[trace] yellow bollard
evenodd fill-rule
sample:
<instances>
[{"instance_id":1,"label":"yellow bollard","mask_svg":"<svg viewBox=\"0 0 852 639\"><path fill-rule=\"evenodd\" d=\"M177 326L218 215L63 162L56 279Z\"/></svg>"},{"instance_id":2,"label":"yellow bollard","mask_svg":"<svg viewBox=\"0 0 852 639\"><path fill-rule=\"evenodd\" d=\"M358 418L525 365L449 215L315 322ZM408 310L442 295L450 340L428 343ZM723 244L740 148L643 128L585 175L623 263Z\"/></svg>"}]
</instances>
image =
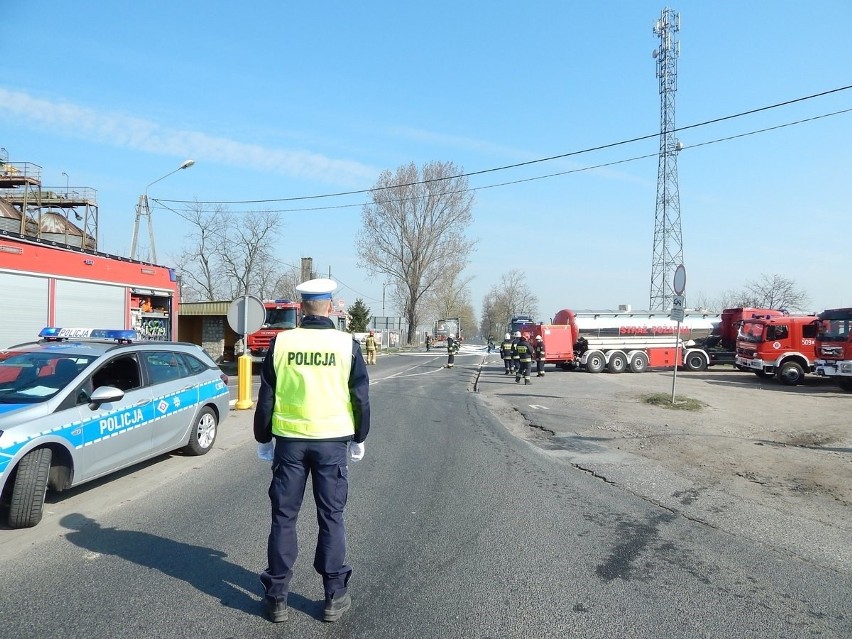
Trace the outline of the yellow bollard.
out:
<instances>
[{"instance_id":1,"label":"yellow bollard","mask_svg":"<svg viewBox=\"0 0 852 639\"><path fill-rule=\"evenodd\" d=\"M252 408L254 404L251 398L252 378L252 370L253 360L251 355L244 354L238 358L238 398L235 404L235 409L248 409Z\"/></svg>"}]
</instances>

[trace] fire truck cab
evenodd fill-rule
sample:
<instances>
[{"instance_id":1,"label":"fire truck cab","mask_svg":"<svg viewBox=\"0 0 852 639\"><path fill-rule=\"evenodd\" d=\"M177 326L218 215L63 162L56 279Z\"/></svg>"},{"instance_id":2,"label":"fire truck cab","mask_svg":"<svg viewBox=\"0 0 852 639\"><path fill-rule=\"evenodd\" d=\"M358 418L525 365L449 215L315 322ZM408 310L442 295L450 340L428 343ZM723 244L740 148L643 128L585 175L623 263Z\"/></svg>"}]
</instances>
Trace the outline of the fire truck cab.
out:
<instances>
[{"instance_id":1,"label":"fire truck cab","mask_svg":"<svg viewBox=\"0 0 852 639\"><path fill-rule=\"evenodd\" d=\"M776 377L783 383L789 385L797 385L802 383L806 373L815 371L815 348L817 329L814 315L800 316L789 315L777 317L759 317L742 320L736 342L736 365L741 369L751 371L761 378Z\"/></svg>"},{"instance_id":2,"label":"fire truck cab","mask_svg":"<svg viewBox=\"0 0 852 639\"><path fill-rule=\"evenodd\" d=\"M852 391L852 308L827 309L817 315L815 340L816 348L815 371L820 376L836 378L838 384L843 390Z\"/></svg>"},{"instance_id":3,"label":"fire truck cab","mask_svg":"<svg viewBox=\"0 0 852 639\"><path fill-rule=\"evenodd\" d=\"M279 332L296 328L301 320L301 314L300 303L285 299L265 300L263 304L266 311L265 321L259 330L247 336L247 351L255 361L262 361L268 351L271 341Z\"/></svg>"}]
</instances>

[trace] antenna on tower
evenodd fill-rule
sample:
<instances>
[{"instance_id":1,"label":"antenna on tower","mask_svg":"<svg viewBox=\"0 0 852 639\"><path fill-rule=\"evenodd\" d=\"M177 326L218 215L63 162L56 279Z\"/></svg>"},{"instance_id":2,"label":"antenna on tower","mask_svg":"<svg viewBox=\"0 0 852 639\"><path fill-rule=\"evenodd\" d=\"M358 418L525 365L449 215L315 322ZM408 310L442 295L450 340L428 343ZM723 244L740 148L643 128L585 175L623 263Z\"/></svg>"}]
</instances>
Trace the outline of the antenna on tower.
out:
<instances>
[{"instance_id":1,"label":"antenna on tower","mask_svg":"<svg viewBox=\"0 0 852 639\"><path fill-rule=\"evenodd\" d=\"M677 155L683 146L675 137L675 96L677 88L677 61L680 51L680 44L674 37L680 29L680 15L672 9L664 8L660 17L654 24L653 31L660 41L659 46L652 54L656 61L656 74L659 80L659 90L661 98L660 142L658 164L658 173L649 310L670 310L673 298L672 277L677 266L683 263L683 254L677 164Z\"/></svg>"}]
</instances>

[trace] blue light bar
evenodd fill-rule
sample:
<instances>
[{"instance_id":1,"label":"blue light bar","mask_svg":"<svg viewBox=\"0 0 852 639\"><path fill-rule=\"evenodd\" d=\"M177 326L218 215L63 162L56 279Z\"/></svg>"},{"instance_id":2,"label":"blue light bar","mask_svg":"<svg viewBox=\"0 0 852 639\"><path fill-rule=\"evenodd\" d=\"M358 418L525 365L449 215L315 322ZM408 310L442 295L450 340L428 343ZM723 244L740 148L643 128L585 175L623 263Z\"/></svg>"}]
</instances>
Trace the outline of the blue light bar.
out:
<instances>
[{"instance_id":1,"label":"blue light bar","mask_svg":"<svg viewBox=\"0 0 852 639\"><path fill-rule=\"evenodd\" d=\"M46 327L39 332L39 337L48 340L87 339L115 340L119 342L130 342L139 340L139 335L135 330L129 329L108 329L74 328Z\"/></svg>"}]
</instances>

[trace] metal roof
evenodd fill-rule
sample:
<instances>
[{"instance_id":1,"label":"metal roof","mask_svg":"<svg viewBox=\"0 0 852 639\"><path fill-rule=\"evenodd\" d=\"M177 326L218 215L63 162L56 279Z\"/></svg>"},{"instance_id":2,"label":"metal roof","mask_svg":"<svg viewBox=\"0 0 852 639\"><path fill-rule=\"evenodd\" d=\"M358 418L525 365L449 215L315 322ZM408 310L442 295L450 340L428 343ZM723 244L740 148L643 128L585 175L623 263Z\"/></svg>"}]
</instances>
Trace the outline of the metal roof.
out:
<instances>
[{"instance_id":1,"label":"metal roof","mask_svg":"<svg viewBox=\"0 0 852 639\"><path fill-rule=\"evenodd\" d=\"M231 302L229 301L206 301L202 302L183 302L180 304L178 314L189 316L226 316Z\"/></svg>"}]
</instances>

